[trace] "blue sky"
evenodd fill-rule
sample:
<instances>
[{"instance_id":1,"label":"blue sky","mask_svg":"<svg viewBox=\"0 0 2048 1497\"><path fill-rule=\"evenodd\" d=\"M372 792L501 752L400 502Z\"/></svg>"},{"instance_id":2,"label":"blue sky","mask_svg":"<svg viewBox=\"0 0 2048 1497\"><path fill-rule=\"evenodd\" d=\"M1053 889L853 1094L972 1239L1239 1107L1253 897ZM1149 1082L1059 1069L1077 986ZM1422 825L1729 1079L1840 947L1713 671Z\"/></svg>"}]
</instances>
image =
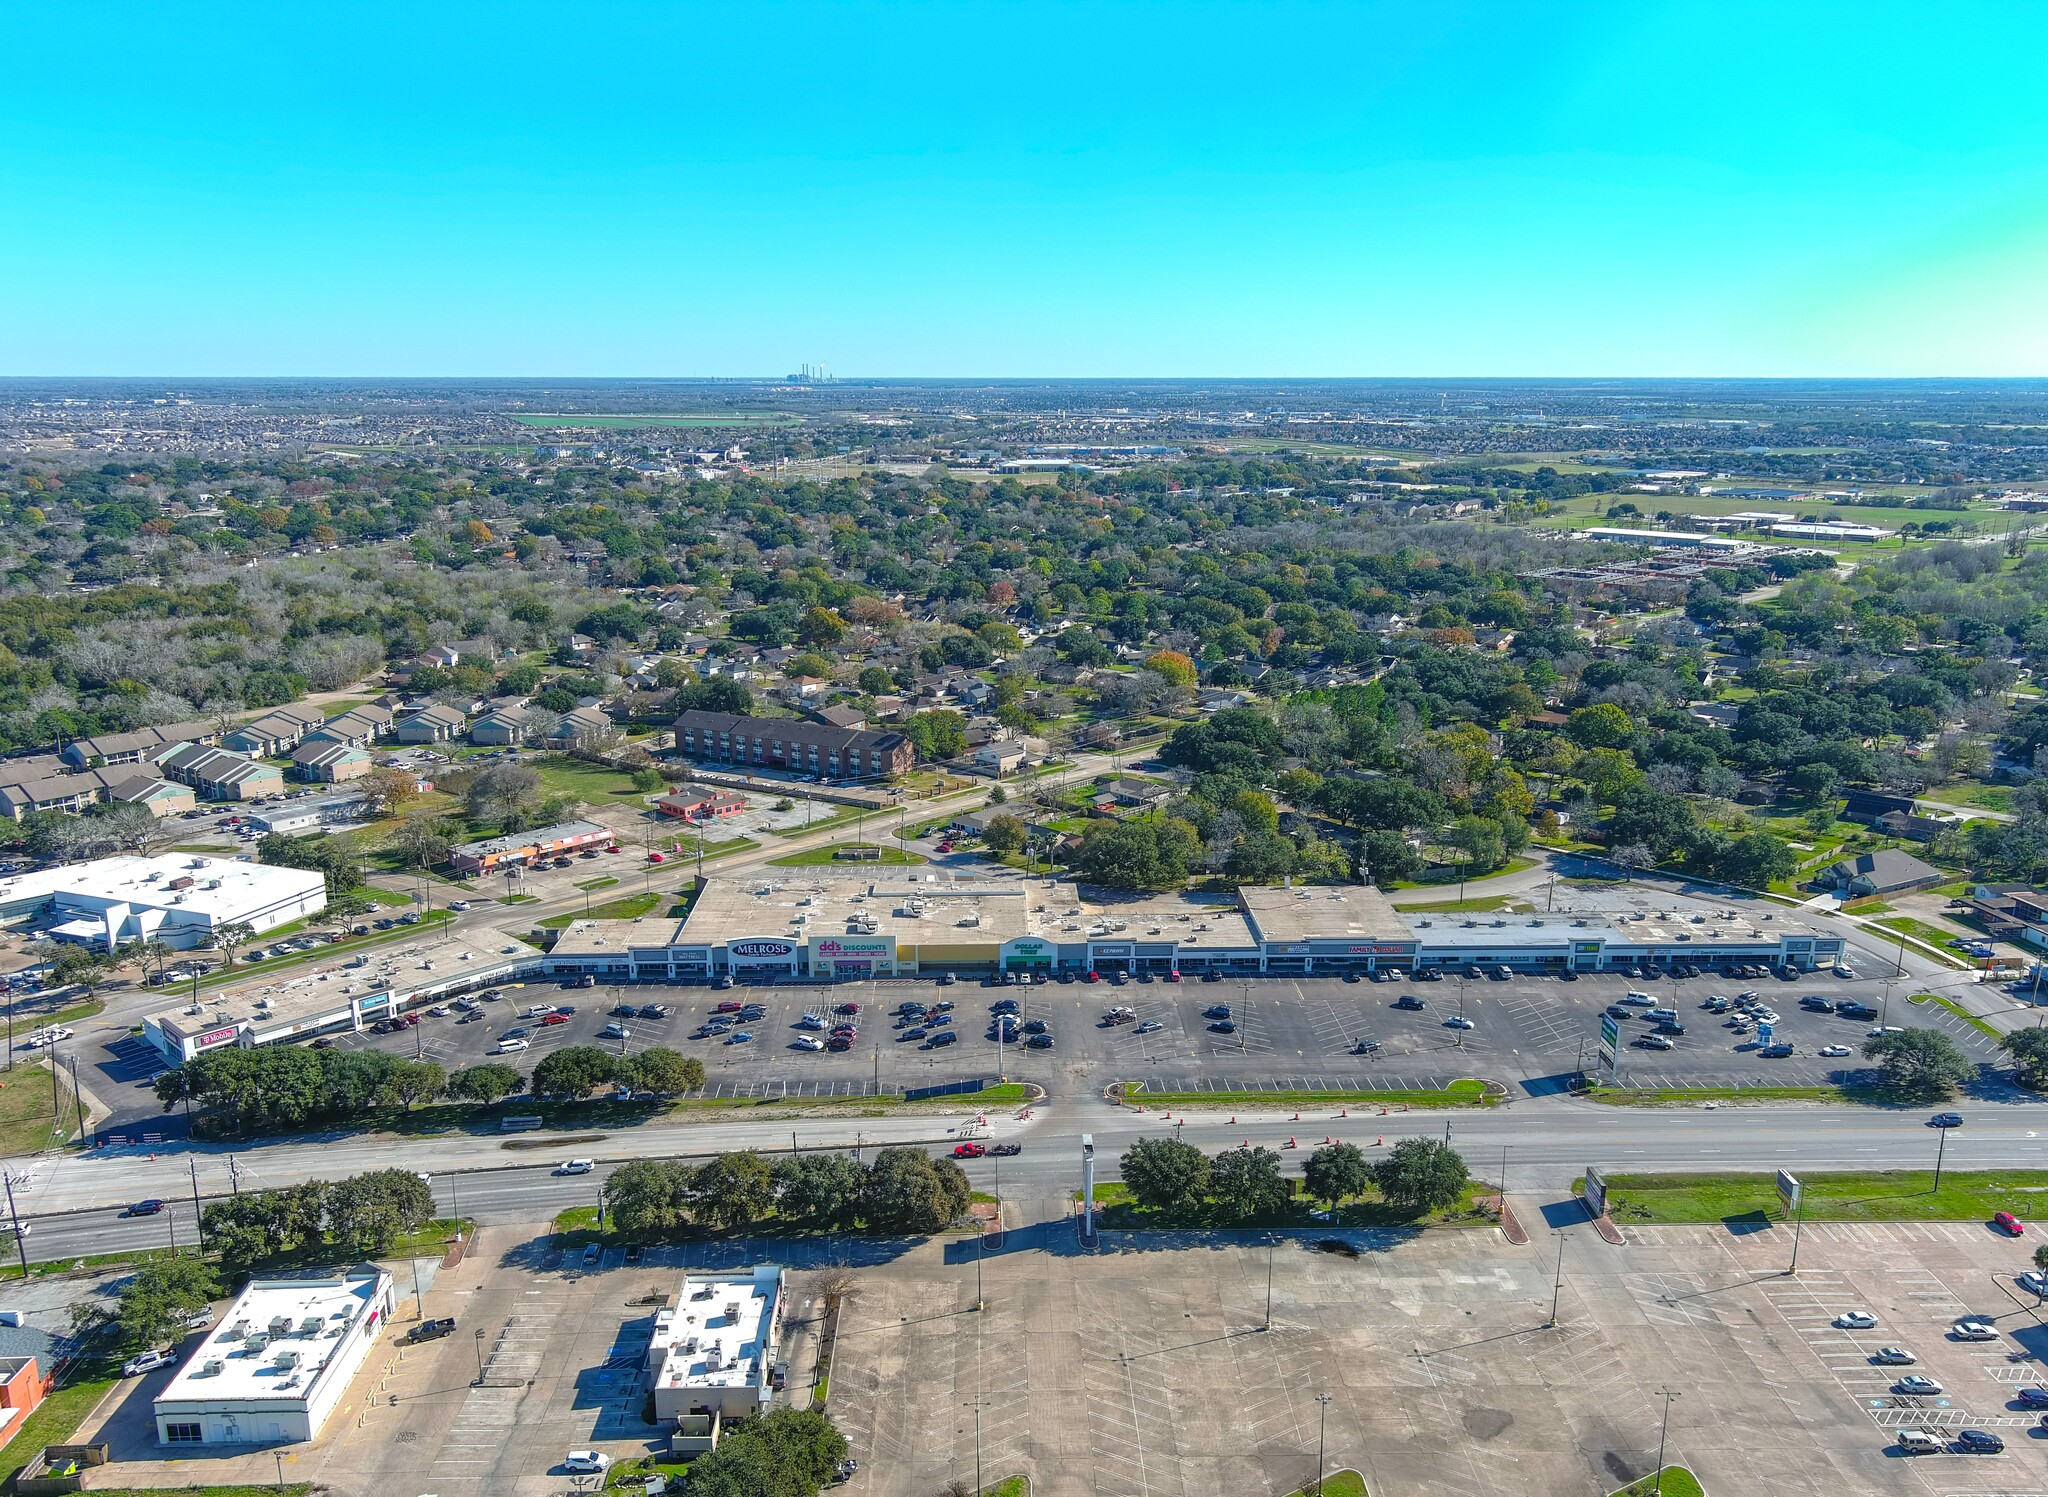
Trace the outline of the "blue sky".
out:
<instances>
[{"instance_id":1,"label":"blue sky","mask_svg":"<svg viewBox=\"0 0 2048 1497\"><path fill-rule=\"evenodd\" d=\"M462 4L22 6L10 15L11 68L0 110L0 374L776 375L812 360L848 375L1841 375L2048 374L2048 91L2038 86L2048 7L2014 4L1400 4Z\"/></svg>"}]
</instances>

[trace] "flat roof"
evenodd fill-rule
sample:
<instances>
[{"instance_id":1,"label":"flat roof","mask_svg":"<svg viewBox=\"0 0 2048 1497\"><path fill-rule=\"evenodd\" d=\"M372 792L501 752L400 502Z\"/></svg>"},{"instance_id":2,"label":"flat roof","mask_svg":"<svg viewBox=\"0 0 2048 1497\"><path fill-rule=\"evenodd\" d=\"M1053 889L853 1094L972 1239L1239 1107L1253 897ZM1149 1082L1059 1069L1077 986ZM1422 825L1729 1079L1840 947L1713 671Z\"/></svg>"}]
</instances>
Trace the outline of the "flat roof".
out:
<instances>
[{"instance_id":1,"label":"flat roof","mask_svg":"<svg viewBox=\"0 0 2048 1497\"><path fill-rule=\"evenodd\" d=\"M1350 938L1371 941L1404 942L1416 939L1410 924L1380 890L1368 884L1295 888L1241 887L1238 894L1260 939L1266 942L1296 943L1316 939Z\"/></svg>"},{"instance_id":2,"label":"flat roof","mask_svg":"<svg viewBox=\"0 0 2048 1497\"><path fill-rule=\"evenodd\" d=\"M1186 893L1132 894L1069 884L1050 885L1055 894L1038 934L1056 943L1172 941L1198 952L1206 950L1249 950L1258 940L1242 909L1230 894L1205 896Z\"/></svg>"},{"instance_id":3,"label":"flat roof","mask_svg":"<svg viewBox=\"0 0 2048 1497\"><path fill-rule=\"evenodd\" d=\"M666 1353L653 1382L654 1389L747 1387L766 1383L768 1342L783 1273L779 1265L762 1265L750 1270L685 1275L675 1309L658 1312L651 1347Z\"/></svg>"},{"instance_id":4,"label":"flat roof","mask_svg":"<svg viewBox=\"0 0 2048 1497\"><path fill-rule=\"evenodd\" d=\"M126 903L139 908L181 910L222 922L318 890L324 894L324 876L321 872L174 852L153 857L119 856L19 874L0 880L0 907L52 899ZM169 884L190 878L190 886L173 890Z\"/></svg>"},{"instance_id":5,"label":"flat roof","mask_svg":"<svg viewBox=\"0 0 2048 1497\"><path fill-rule=\"evenodd\" d=\"M391 1277L369 1266L336 1277L252 1280L228 1312L186 1360L154 1402L156 1406L272 1400L299 1402L311 1398L315 1385L379 1301Z\"/></svg>"},{"instance_id":6,"label":"flat roof","mask_svg":"<svg viewBox=\"0 0 2048 1497\"><path fill-rule=\"evenodd\" d=\"M451 850L452 855L484 856L597 835L612 835L611 829L592 821L574 820L525 832L503 835L459 845Z\"/></svg>"},{"instance_id":7,"label":"flat roof","mask_svg":"<svg viewBox=\"0 0 2048 1497\"><path fill-rule=\"evenodd\" d=\"M903 944L995 944L1038 932L1039 918L1065 888L1071 904L1072 887L1018 879L965 880L943 875L900 874L886 879L823 876L800 868L767 870L754 876L709 879L671 939L676 944L719 944L751 937L776 937L797 941L850 934L857 917Z\"/></svg>"}]
</instances>

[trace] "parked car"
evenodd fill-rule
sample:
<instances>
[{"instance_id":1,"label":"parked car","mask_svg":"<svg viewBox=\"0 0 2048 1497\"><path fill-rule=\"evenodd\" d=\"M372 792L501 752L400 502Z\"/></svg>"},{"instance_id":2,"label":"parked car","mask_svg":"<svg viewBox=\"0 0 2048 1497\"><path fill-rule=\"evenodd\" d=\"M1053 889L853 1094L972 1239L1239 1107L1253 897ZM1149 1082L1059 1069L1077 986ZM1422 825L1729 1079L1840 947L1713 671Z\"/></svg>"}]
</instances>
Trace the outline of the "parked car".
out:
<instances>
[{"instance_id":1,"label":"parked car","mask_svg":"<svg viewBox=\"0 0 2048 1497\"><path fill-rule=\"evenodd\" d=\"M457 1321L453 1316L423 1320L411 1328L402 1339L414 1343L429 1341L448 1336L456 1329Z\"/></svg>"},{"instance_id":2,"label":"parked car","mask_svg":"<svg viewBox=\"0 0 2048 1497\"><path fill-rule=\"evenodd\" d=\"M140 1354L124 1363L121 1370L124 1377L139 1376L162 1367L174 1364L177 1359L175 1352L163 1349L154 1349Z\"/></svg>"},{"instance_id":3,"label":"parked car","mask_svg":"<svg viewBox=\"0 0 2048 1497\"><path fill-rule=\"evenodd\" d=\"M806 1051L823 1052L826 1048L826 1042L813 1035L799 1035L792 1041L793 1047Z\"/></svg>"},{"instance_id":4,"label":"parked car","mask_svg":"<svg viewBox=\"0 0 2048 1497\"><path fill-rule=\"evenodd\" d=\"M1837 1315L1831 1323L1837 1329L1867 1330L1876 1328L1878 1321L1874 1314L1863 1310L1850 1310Z\"/></svg>"},{"instance_id":5,"label":"parked car","mask_svg":"<svg viewBox=\"0 0 2048 1497\"><path fill-rule=\"evenodd\" d=\"M1901 1453L1908 1456L1940 1453L1946 1448L1935 1435L1921 1430L1902 1428L1896 1432L1895 1439Z\"/></svg>"},{"instance_id":6,"label":"parked car","mask_svg":"<svg viewBox=\"0 0 2048 1497\"><path fill-rule=\"evenodd\" d=\"M1970 1341L1989 1341L1997 1339L1998 1332L1995 1326L1986 1320L1974 1317L1964 1317L1956 1321L1952 1328L1952 1333L1956 1339Z\"/></svg>"},{"instance_id":7,"label":"parked car","mask_svg":"<svg viewBox=\"0 0 2048 1497\"><path fill-rule=\"evenodd\" d=\"M1909 1351L1898 1347L1883 1347L1871 1356L1871 1360L1875 1365L1908 1366L1916 1364L1917 1357Z\"/></svg>"},{"instance_id":8,"label":"parked car","mask_svg":"<svg viewBox=\"0 0 2048 1497\"><path fill-rule=\"evenodd\" d=\"M1920 1375L1908 1375L1897 1380L1893 1387L1895 1392L1908 1395L1923 1396L1936 1396L1942 1394L1944 1390L1943 1385L1935 1379Z\"/></svg>"},{"instance_id":9,"label":"parked car","mask_svg":"<svg viewBox=\"0 0 2048 1497\"><path fill-rule=\"evenodd\" d=\"M1959 1453L1975 1453L1992 1454L2003 1453L2006 1447L2002 1437L1990 1431L1972 1428L1964 1428L1955 1436L1954 1447Z\"/></svg>"},{"instance_id":10,"label":"parked car","mask_svg":"<svg viewBox=\"0 0 2048 1497\"><path fill-rule=\"evenodd\" d=\"M564 1470L571 1473L605 1473L611 1464L611 1457L604 1452L593 1450L572 1450L565 1457L563 1463Z\"/></svg>"},{"instance_id":11,"label":"parked car","mask_svg":"<svg viewBox=\"0 0 2048 1497\"><path fill-rule=\"evenodd\" d=\"M1995 1214L1992 1220L1994 1225L2011 1236L2017 1237L2023 1235L2025 1230L2024 1224L2010 1212L2000 1211Z\"/></svg>"},{"instance_id":12,"label":"parked car","mask_svg":"<svg viewBox=\"0 0 2048 1497\"><path fill-rule=\"evenodd\" d=\"M1046 1032L1029 1036L1025 1041L1026 1047L1037 1050L1049 1050L1055 1047L1054 1037Z\"/></svg>"},{"instance_id":13,"label":"parked car","mask_svg":"<svg viewBox=\"0 0 2048 1497\"><path fill-rule=\"evenodd\" d=\"M524 1051L530 1048L530 1042L525 1038L501 1038L495 1048L495 1053L504 1054Z\"/></svg>"}]
</instances>

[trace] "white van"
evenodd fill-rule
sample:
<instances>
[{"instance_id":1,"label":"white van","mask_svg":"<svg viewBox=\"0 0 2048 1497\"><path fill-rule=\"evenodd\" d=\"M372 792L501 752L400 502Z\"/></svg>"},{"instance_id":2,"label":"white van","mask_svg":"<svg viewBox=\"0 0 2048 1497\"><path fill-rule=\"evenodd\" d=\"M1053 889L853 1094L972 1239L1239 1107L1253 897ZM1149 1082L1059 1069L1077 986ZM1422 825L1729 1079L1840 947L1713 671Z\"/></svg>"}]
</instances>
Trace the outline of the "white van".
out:
<instances>
[{"instance_id":1,"label":"white van","mask_svg":"<svg viewBox=\"0 0 2048 1497\"><path fill-rule=\"evenodd\" d=\"M1912 1429L1901 1429L1896 1432L1896 1441L1903 1454L1910 1455L1939 1453L1945 1448L1942 1441L1929 1432Z\"/></svg>"}]
</instances>

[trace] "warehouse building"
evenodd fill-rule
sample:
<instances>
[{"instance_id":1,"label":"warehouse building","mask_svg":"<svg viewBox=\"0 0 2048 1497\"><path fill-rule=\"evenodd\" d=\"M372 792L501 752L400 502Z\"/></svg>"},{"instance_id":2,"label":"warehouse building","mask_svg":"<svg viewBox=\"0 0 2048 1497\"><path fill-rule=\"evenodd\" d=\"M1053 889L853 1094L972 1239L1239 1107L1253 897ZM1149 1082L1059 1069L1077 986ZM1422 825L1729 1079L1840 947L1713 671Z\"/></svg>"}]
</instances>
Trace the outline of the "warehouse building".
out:
<instances>
[{"instance_id":1,"label":"warehouse building","mask_svg":"<svg viewBox=\"0 0 2048 1497\"><path fill-rule=\"evenodd\" d=\"M1096 893L1071 884L1021 879L956 879L907 873L892 881L790 873L775 878L710 878L684 920L582 921L564 931L547 958L550 972L604 982L835 981L929 972L1156 973L1259 975L1488 970L1589 972L1689 965L1709 970L1756 964L1805 970L1833 965L1843 942L1779 910L1681 910L1655 914L1573 913L1455 917L1405 915L1369 885L1239 889L1232 895Z\"/></svg>"},{"instance_id":2,"label":"warehouse building","mask_svg":"<svg viewBox=\"0 0 2048 1497\"><path fill-rule=\"evenodd\" d=\"M326 906L325 876L321 872L185 854L169 854L152 857L118 856L0 878L0 919L25 922L46 938L105 949L153 938L180 950L210 945L215 931L229 923L246 923L260 932L321 912Z\"/></svg>"},{"instance_id":3,"label":"warehouse building","mask_svg":"<svg viewBox=\"0 0 2048 1497\"><path fill-rule=\"evenodd\" d=\"M377 1342L395 1307L392 1276L366 1263L335 1277L251 1280L231 1308L152 1403L158 1444L168 1449L296 1443L312 1440L341 1403L351 1380Z\"/></svg>"}]
</instances>

